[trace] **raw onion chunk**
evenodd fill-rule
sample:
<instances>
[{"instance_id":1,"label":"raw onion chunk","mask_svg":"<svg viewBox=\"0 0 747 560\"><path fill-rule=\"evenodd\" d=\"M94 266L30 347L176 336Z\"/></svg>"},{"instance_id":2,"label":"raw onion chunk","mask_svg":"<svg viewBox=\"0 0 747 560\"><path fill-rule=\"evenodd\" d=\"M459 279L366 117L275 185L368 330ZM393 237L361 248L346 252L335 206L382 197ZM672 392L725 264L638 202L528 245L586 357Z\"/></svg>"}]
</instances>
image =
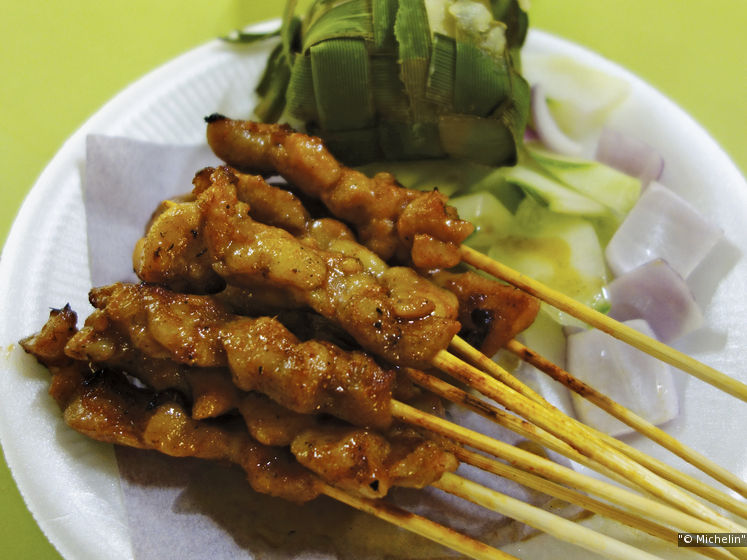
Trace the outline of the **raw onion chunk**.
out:
<instances>
[{"instance_id":1,"label":"raw onion chunk","mask_svg":"<svg viewBox=\"0 0 747 560\"><path fill-rule=\"evenodd\" d=\"M646 263L659 258L663 259L679 274L685 278L692 272L717 243L723 234L719 228L709 222L691 205L673 192L657 182L652 182L623 222L608 244L605 252L608 265L616 277L620 276Z\"/></svg>"},{"instance_id":2,"label":"raw onion chunk","mask_svg":"<svg viewBox=\"0 0 747 560\"><path fill-rule=\"evenodd\" d=\"M611 305L610 316L621 321L641 318L646 320L653 330L659 340L669 343L700 328L703 324L704 319L700 308L683 278L664 261L657 259L641 266L611 282L607 288L608 297Z\"/></svg>"},{"instance_id":3,"label":"raw onion chunk","mask_svg":"<svg viewBox=\"0 0 747 560\"><path fill-rule=\"evenodd\" d=\"M598 330L588 330L568 336L567 361L568 370L575 376L657 426L677 417L679 409L677 397L670 366ZM573 392L573 403L578 419L589 425L614 436L630 433L634 430ZM641 318L624 323L650 336L654 334L649 325Z\"/></svg>"},{"instance_id":4,"label":"raw onion chunk","mask_svg":"<svg viewBox=\"0 0 747 560\"><path fill-rule=\"evenodd\" d=\"M644 189L651 181L660 179L664 166L664 161L661 155L652 147L646 143L609 127L605 127L600 135L595 156L596 160L631 176L639 178Z\"/></svg>"}]
</instances>

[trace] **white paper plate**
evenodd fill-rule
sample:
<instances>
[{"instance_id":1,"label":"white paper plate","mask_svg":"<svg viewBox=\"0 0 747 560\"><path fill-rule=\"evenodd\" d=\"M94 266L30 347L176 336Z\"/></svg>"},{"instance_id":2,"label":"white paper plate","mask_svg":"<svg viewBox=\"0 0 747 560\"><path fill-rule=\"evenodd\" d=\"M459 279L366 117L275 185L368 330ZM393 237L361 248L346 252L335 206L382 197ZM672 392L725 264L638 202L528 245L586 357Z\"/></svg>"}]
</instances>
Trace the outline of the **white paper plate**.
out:
<instances>
[{"instance_id":1,"label":"white paper plate","mask_svg":"<svg viewBox=\"0 0 747 560\"><path fill-rule=\"evenodd\" d=\"M0 263L0 341L6 349L0 363L0 392L4 400L0 410L0 436L8 463L27 504L44 533L65 558L71 560L129 560L132 555L112 449L75 434L63 425L57 408L47 394L48 374L20 350L16 341L38 330L47 318L49 308L69 303L83 316L89 309L86 296L90 287L81 178L85 155L85 136L93 132L159 142L194 143L204 139L204 116L216 111L235 116L248 115L254 103L253 86L263 68L270 43L236 49L216 41L185 54L142 78L108 103L65 143L29 193L11 230ZM747 184L722 150L695 122L663 96L621 68L588 51L538 31L530 33L526 50L563 53L629 80L634 88L631 98L616 114L616 125L657 147L668 161L662 182L695 204L703 213L723 226L727 240L695 276L694 291L706 304L707 327L688 339L682 348L722 371L747 380L747 343L743 337L747 322L747 263L742 255L747 247ZM672 434L744 478L747 473L747 449L741 435L747 423L747 406L709 386L683 375L681 383L682 416L667 427ZM511 547L510 551L523 557L586 557L577 549L542 537ZM667 457L653 445L635 438L631 441L649 453ZM642 537L619 528L613 532L633 542Z\"/></svg>"}]
</instances>

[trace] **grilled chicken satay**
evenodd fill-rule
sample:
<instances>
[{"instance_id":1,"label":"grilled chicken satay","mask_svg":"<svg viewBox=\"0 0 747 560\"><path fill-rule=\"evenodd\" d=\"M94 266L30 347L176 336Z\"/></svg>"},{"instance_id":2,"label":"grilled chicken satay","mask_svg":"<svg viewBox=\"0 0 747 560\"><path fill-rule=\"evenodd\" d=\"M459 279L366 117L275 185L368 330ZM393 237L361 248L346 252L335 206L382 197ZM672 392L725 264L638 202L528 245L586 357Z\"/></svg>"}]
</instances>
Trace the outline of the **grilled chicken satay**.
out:
<instances>
[{"instance_id":1,"label":"grilled chicken satay","mask_svg":"<svg viewBox=\"0 0 747 560\"><path fill-rule=\"evenodd\" d=\"M539 300L518 289L470 271L464 272L437 271L428 275L435 284L455 294L458 300L458 319L462 326L459 335L487 355L493 355L510 340L532 323L539 309ZM250 213L259 220L287 229L297 236L314 243L323 249L356 257L375 275L380 276L387 270L386 264L368 249L357 243L353 234L346 226L337 220L326 218L312 220L300 201L291 193L280 187L269 185L259 177L238 173L237 191L239 199L250 204ZM418 287L424 294L433 288L422 282ZM396 268L397 271L410 269Z\"/></svg>"},{"instance_id":2,"label":"grilled chicken satay","mask_svg":"<svg viewBox=\"0 0 747 560\"><path fill-rule=\"evenodd\" d=\"M447 205L447 198L437 191L423 192L403 188L390 173L380 173L372 178L339 163L326 148L320 139L296 132L284 125L233 120L219 115L208 116L207 139L215 154L233 167L243 171L265 175L279 174L305 193L322 201L333 214L354 227L361 242L387 261L410 262L423 269L451 268L460 262L459 246L474 230L470 223L459 219L455 209Z\"/></svg>"},{"instance_id":3,"label":"grilled chicken satay","mask_svg":"<svg viewBox=\"0 0 747 560\"><path fill-rule=\"evenodd\" d=\"M233 120L217 115L208 118L207 134L208 142L217 156L238 169L268 175L278 173L303 192L320 199L334 215L354 225L358 231L361 242L385 260L396 257L423 270L451 268L460 262L458 247L472 231L470 224L459 219L454 209L446 205L446 197L436 192L426 193L405 188L398 184L392 175L384 173L370 178L339 163L326 148L321 139L296 132L283 125ZM438 275L442 285L457 295L460 301L460 321L467 330L466 337L488 355L492 355L517 333L530 325L540 306L536 300L518 290L469 275L443 274ZM267 186L255 186L258 202L273 200L266 195ZM255 180L245 182L245 190L250 189L259 182ZM516 329L505 329L511 323L517 325Z\"/></svg>"},{"instance_id":4,"label":"grilled chicken satay","mask_svg":"<svg viewBox=\"0 0 747 560\"><path fill-rule=\"evenodd\" d=\"M159 277L177 277L184 268L182 259L196 250L190 243L204 243L202 251L210 257L212 269L229 285L248 289L257 293L268 292L273 298L285 295L281 305L288 307L307 306L339 324L365 349L394 364L421 367L426 366L437 352L446 347L460 326L457 320L457 300L450 292L437 288L410 269L402 267L385 267L376 276L361 262L363 248L353 256L320 248L318 244L294 237L286 230L261 223L251 218L249 205L239 201L236 188L237 178L228 168L211 170L209 186L197 184L195 201L178 204L159 215L134 252L135 270L143 281L157 282ZM191 214L196 206L202 219L196 236L186 227L180 228L185 238L180 244L163 231L178 213ZM164 253L169 253L173 268L162 269ZM372 252L366 252L371 258L378 259ZM189 212L181 208L192 204Z\"/></svg>"},{"instance_id":5,"label":"grilled chicken satay","mask_svg":"<svg viewBox=\"0 0 747 560\"><path fill-rule=\"evenodd\" d=\"M70 357L70 348L75 345L77 316L67 307L61 310L54 310L40 333L22 341L24 349L49 368L53 376L50 392L62 410L65 421L76 430L99 441L158 451L177 457L194 457L232 462L242 466L255 490L299 502L314 498L318 493L318 481L295 462L283 448L287 448L298 463L328 483L365 497L375 498L384 497L392 486L421 488L437 480L447 471L454 471L458 464L454 456L433 441L424 439L411 429L399 426L389 429L386 435L317 416L292 412L262 395L247 392L240 397L240 409L244 426L229 417L219 423L205 423L190 417L177 391L155 391L150 388L135 388L120 371Z\"/></svg>"},{"instance_id":6,"label":"grilled chicken satay","mask_svg":"<svg viewBox=\"0 0 747 560\"><path fill-rule=\"evenodd\" d=\"M233 383L227 368L213 367L193 367L164 358L154 358L134 346L129 337L114 327L102 310L95 310L86 320L85 325L68 341L64 352L73 359L91 362L102 368L123 371L155 391L177 391L188 397L192 404L191 412L192 418L199 419L217 417L236 409L239 401L239 392Z\"/></svg>"},{"instance_id":7,"label":"grilled chicken satay","mask_svg":"<svg viewBox=\"0 0 747 560\"><path fill-rule=\"evenodd\" d=\"M174 294L162 298L159 303L151 306L152 314L140 315L136 307L148 299L148 295L134 296L129 290L145 290L152 299L169 292L159 293L159 288L121 285L92 290L91 300L104 309L96 309L87 317L83 326L68 341L64 349L66 356L81 361L88 361L101 368L120 370L156 391L175 390L187 396L192 403L192 416L197 419L216 417L238 408L242 393L233 381L228 367L207 367L191 366L164 357L154 358L135 346L130 338L130 332L144 334L152 321L175 325L179 320L178 314L167 320L159 316L164 307L183 296ZM335 325L313 312L295 311L280 314L278 325L289 325L289 330L302 340L318 339L350 352L356 345ZM395 398L408 402L424 401L419 406L440 414L439 400L427 402L421 389L403 376L397 376L392 392ZM230 326L235 324L241 329L249 330L248 322L240 322L238 317L227 316L228 327L221 332L230 332ZM191 296L188 300L199 303L193 309L198 309L200 300L211 298ZM169 347L180 345L180 338L169 341ZM157 346L151 341L146 341L143 347L152 349ZM238 332L232 331L234 342L241 344ZM272 326L263 320L264 336ZM185 344L190 336L188 331L181 331ZM215 296L216 308L221 309L221 301ZM107 294L118 291L113 302ZM127 312L123 314L120 306L124 303ZM303 383L305 378L302 374L297 380ZM370 417L365 412L360 418L364 419ZM282 333L282 326L277 326L277 331ZM308 345L312 353L315 346ZM172 354L158 350L159 354ZM136 339L142 341L145 337L141 336ZM338 363L338 368L345 367Z\"/></svg>"},{"instance_id":8,"label":"grilled chicken satay","mask_svg":"<svg viewBox=\"0 0 747 560\"><path fill-rule=\"evenodd\" d=\"M353 234L342 222L330 218L312 219L299 199L284 189L269 185L260 177L236 172L236 190L239 201L249 203L249 214L258 221L286 229L305 244L358 259L366 270L387 284L395 292L401 287L399 300L407 299L407 303L399 306L399 313L406 317L408 309L417 309L419 305L428 305L429 300L443 300L443 292L434 291L432 284L419 280L412 269L400 267L389 268L379 256L357 243ZM429 278L458 297L458 319L461 324L460 335L488 355L492 355L509 340L531 324L539 308L539 301L525 293L497 281L469 273L438 272ZM182 281L182 271L188 268L180 263L183 258L189 260L194 253L208 254L202 231L178 245L173 243L172 236L161 233L180 216L190 216L192 211L183 209L182 205L172 205L162 222L151 228L151 233L140 241L135 254L135 266L142 279L151 282L158 282L164 277L177 278L176 289L189 280ZM304 304L288 297L284 289L276 286L263 286L260 293L229 284L220 294L220 299L241 314L270 314ZM195 176L196 193L210 188L212 169L206 169ZM205 291L201 285L197 291L201 293Z\"/></svg>"},{"instance_id":9,"label":"grilled chicken satay","mask_svg":"<svg viewBox=\"0 0 747 560\"><path fill-rule=\"evenodd\" d=\"M149 449L177 457L192 457L231 462L243 468L252 487L257 491L301 503L317 497L321 491L320 479L299 465L287 450L263 445L250 438L243 422L209 423L192 419L180 402L169 395L135 387L128 382L123 374L110 370L92 370L87 362L73 360L64 353L65 345L75 332L76 316L69 308L54 311L40 333L22 341L22 347L50 369L52 376L50 392L62 411L65 422L72 428L87 436L100 441L143 449Z\"/></svg>"},{"instance_id":10,"label":"grilled chicken satay","mask_svg":"<svg viewBox=\"0 0 747 560\"><path fill-rule=\"evenodd\" d=\"M345 351L330 342L313 340L301 341L277 320L269 317L251 318L232 315L211 296L180 294L153 285L116 284L92 290L89 298L96 309L79 333L72 337L66 350L72 356L107 365L137 365L141 362L113 362L114 358L132 347L152 360L169 360L180 366L195 368L229 367L233 383L240 390L262 392L291 410L304 413L326 412L358 425L385 428L391 423L390 406L395 379L394 371L380 367L369 355L359 351ZM104 340L108 349L100 350L102 345L88 344L92 340Z\"/></svg>"},{"instance_id":11,"label":"grilled chicken satay","mask_svg":"<svg viewBox=\"0 0 747 560\"><path fill-rule=\"evenodd\" d=\"M142 237L135 245L133 256L133 267L140 278L147 282L162 285L176 291L201 294L217 292L225 286L225 281L213 270L211 257L207 252L202 225L202 215L199 208L190 199L178 203L164 202L156 210L148 226L149 231L157 228L158 236Z\"/></svg>"},{"instance_id":12,"label":"grilled chicken satay","mask_svg":"<svg viewBox=\"0 0 747 560\"><path fill-rule=\"evenodd\" d=\"M443 287L456 295L459 302L459 311L458 318L462 326L459 335L487 356L492 356L509 341L532 324L540 308L539 300L514 287L471 271L456 273L448 271L439 271L429 276L436 285Z\"/></svg>"},{"instance_id":13,"label":"grilled chicken satay","mask_svg":"<svg viewBox=\"0 0 747 560\"><path fill-rule=\"evenodd\" d=\"M341 221L330 218L313 219L297 197L284 189L269 185L261 177L237 173L236 191L238 200L249 204L249 213L256 221L282 228L291 233L303 243L319 249L356 259L363 265L364 270L377 278L389 291L398 316L402 318L419 317L424 313L424 309L434 309L434 303L443 302L444 309L438 311L441 315L451 311L457 302L441 290L418 275L414 270L404 267L390 267L374 252L358 243L352 231ZM195 177L196 192L209 188L209 170L204 170ZM252 297L245 293L244 297Z\"/></svg>"},{"instance_id":14,"label":"grilled chicken satay","mask_svg":"<svg viewBox=\"0 0 747 560\"><path fill-rule=\"evenodd\" d=\"M213 260L209 253L203 230L203 215L199 206L195 202L194 192L175 201L164 201L155 211L145 230L157 231L158 235L145 236L137 242L133 254L133 264L140 278L147 282L162 285L176 291L194 293L215 293L225 288L225 282L213 268ZM311 218L300 200L290 192L268 185L260 176L237 174L235 184L238 200L250 204L250 216L259 222L284 229L295 235L303 235L307 231ZM284 307L283 301L288 299L282 290L271 291L265 290L262 297L264 307ZM193 181L195 194L204 191L212 184L211 176L214 170L207 168L197 173Z\"/></svg>"},{"instance_id":15,"label":"grilled chicken satay","mask_svg":"<svg viewBox=\"0 0 747 560\"><path fill-rule=\"evenodd\" d=\"M298 461L323 479L343 489L372 498L384 497L392 486L423 488L438 480L444 472L456 470L458 464L456 458L435 442L423 438L412 429L398 425L392 427L383 435L373 431L323 419L318 416L294 413L261 395L249 393L242 398L240 409L252 437L264 445L289 446Z\"/></svg>"}]
</instances>

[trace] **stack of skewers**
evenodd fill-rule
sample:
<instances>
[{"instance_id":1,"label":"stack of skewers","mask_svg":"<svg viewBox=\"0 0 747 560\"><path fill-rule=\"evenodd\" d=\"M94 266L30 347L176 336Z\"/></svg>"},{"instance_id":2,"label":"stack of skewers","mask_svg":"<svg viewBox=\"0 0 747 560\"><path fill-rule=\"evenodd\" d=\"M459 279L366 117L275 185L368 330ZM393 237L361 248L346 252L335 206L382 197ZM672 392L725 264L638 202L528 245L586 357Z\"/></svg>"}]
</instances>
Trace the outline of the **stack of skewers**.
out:
<instances>
[{"instance_id":1,"label":"stack of skewers","mask_svg":"<svg viewBox=\"0 0 747 560\"><path fill-rule=\"evenodd\" d=\"M53 311L46 326L22 345L53 372L52 391L69 425L95 439L182 456L224 460L241 465L254 489L301 503L324 494L434 540L473 558L510 558L507 554L387 503L384 498L392 486L424 487L431 485L610 558L651 558L650 554L453 474L459 462L468 463L675 544L677 532L746 532L731 514L747 519L747 506L741 501L564 415L487 357L503 346L741 495L747 495L746 483L517 342L514 337L532 322L541 299L746 401L747 386L537 284L461 245L472 230L438 192L421 193L402 188L389 173L370 178L339 164L318 139L294 132L286 127L231 120L215 114L208 119L208 143L227 166L199 171L190 196L161 204L134 252L134 267L143 284L119 284L93 289L89 298L96 309L79 331L70 308ZM472 410L534 442L609 477L616 484L589 477L537 455L445 421L434 395ZM700 551L711 558L744 558L740 549L707 548ZM262 176L284 177L285 189L270 184ZM468 265L503 281L458 268ZM501 407L475 396L475 390Z\"/></svg>"}]
</instances>

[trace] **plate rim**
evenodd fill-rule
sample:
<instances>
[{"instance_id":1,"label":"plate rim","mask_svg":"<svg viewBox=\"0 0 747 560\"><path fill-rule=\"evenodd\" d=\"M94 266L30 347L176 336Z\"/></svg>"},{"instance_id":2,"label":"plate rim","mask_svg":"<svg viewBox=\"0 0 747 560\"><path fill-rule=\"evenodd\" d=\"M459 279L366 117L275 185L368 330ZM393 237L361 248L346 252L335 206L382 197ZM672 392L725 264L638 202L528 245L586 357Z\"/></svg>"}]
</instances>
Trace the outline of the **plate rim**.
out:
<instances>
[{"instance_id":1,"label":"plate rim","mask_svg":"<svg viewBox=\"0 0 747 560\"><path fill-rule=\"evenodd\" d=\"M121 117L121 111L132 110L127 106L147 93L151 83L162 78L165 73L177 72L180 68L188 66L195 60L208 56L216 49L226 48L221 39L214 39L187 51L149 71L116 94L103 105L69 136L44 168L25 197L11 225L0 259L0 293L5 294L23 241L32 227L44 197L54 185L54 179L58 176L78 171L77 166L84 149L86 136L92 132L100 132L112 119ZM724 167L723 172L733 177L747 192L747 183L735 163L709 132L675 102L644 80L617 63L579 44L534 27L530 32L527 44L540 49L561 44L561 52L577 55L582 58L615 70L620 75L646 89L648 94L677 112L677 117L687 123L704 139L714 147L718 163ZM9 439L5 433L4 422L0 422L0 437L8 466L15 483L35 521L48 540L64 558L78 558L80 553L69 549L65 532L57 526L53 527L45 520L39 518L36 504L24 471L25 464L19 464L19 460L5 444ZM1 340L7 344L7 326L4 321L0 326ZM7 305L5 295L0 301L0 311L4 317ZM269 26L275 24L280 20L272 19L257 25Z\"/></svg>"}]
</instances>

